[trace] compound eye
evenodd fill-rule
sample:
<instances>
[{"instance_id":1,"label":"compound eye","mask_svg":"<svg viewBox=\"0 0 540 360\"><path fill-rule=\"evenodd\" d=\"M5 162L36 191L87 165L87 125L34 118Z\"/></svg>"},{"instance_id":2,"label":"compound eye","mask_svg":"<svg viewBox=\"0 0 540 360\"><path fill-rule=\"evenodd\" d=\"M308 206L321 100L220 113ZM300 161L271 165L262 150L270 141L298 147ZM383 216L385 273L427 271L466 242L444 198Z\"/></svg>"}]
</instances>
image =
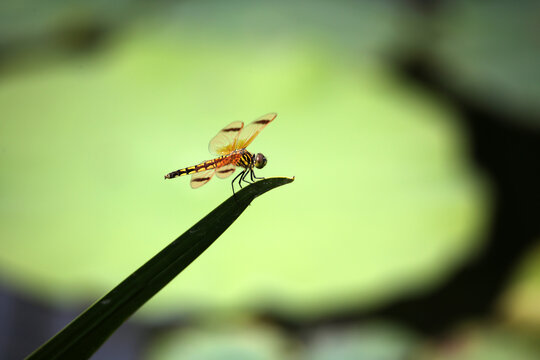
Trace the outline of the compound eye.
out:
<instances>
[{"instance_id":1,"label":"compound eye","mask_svg":"<svg viewBox=\"0 0 540 360\"><path fill-rule=\"evenodd\" d=\"M259 153L255 156L255 167L261 169L259 168L263 168L266 165L267 161L263 154Z\"/></svg>"}]
</instances>

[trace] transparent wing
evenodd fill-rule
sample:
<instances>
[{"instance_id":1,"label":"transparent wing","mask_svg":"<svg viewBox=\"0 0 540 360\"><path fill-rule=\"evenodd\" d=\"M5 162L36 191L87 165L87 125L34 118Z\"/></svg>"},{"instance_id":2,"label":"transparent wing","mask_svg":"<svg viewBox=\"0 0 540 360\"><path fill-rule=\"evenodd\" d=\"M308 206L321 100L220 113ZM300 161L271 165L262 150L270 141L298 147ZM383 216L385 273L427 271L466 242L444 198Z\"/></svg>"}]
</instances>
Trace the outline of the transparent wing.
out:
<instances>
[{"instance_id":1,"label":"transparent wing","mask_svg":"<svg viewBox=\"0 0 540 360\"><path fill-rule=\"evenodd\" d=\"M246 148L265 127L276 118L277 114L275 113L270 113L263 116L252 122L243 128L240 133L235 145L235 149L239 149Z\"/></svg>"},{"instance_id":2,"label":"transparent wing","mask_svg":"<svg viewBox=\"0 0 540 360\"><path fill-rule=\"evenodd\" d=\"M215 172L215 169L209 169L211 170L201 171L203 172L194 173L191 178L190 184L193 189L199 188L211 180Z\"/></svg>"},{"instance_id":3,"label":"transparent wing","mask_svg":"<svg viewBox=\"0 0 540 360\"><path fill-rule=\"evenodd\" d=\"M223 166L216 169L216 174L219 178L223 179L231 175L235 172L236 168L237 167L233 164L229 164L224 166Z\"/></svg>"},{"instance_id":4,"label":"transparent wing","mask_svg":"<svg viewBox=\"0 0 540 360\"><path fill-rule=\"evenodd\" d=\"M209 146L209 151L214 154L219 155L225 155L233 151L236 147L236 143L238 136L240 132L244 127L244 123L240 121L236 121L231 123L218 132L218 134L210 141Z\"/></svg>"}]
</instances>

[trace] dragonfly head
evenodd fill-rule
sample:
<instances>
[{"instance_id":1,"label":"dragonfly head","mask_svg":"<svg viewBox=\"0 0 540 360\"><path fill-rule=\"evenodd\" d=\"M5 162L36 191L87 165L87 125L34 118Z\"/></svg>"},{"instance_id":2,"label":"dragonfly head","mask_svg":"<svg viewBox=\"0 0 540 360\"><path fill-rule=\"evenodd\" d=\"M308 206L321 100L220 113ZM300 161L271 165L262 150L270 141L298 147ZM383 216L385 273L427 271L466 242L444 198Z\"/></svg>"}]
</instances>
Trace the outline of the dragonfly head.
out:
<instances>
[{"instance_id":1,"label":"dragonfly head","mask_svg":"<svg viewBox=\"0 0 540 360\"><path fill-rule=\"evenodd\" d=\"M256 168L260 169L264 167L266 165L267 161L266 157L261 153L257 153L254 158L254 164Z\"/></svg>"}]
</instances>

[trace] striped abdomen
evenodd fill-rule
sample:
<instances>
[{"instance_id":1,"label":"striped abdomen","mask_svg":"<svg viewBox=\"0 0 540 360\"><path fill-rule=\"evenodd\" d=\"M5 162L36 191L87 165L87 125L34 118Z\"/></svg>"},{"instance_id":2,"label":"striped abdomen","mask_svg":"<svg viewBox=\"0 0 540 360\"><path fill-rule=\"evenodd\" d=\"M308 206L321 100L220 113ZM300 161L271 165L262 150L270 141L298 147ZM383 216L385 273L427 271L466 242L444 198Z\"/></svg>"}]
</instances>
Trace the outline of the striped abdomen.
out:
<instances>
[{"instance_id":1,"label":"striped abdomen","mask_svg":"<svg viewBox=\"0 0 540 360\"><path fill-rule=\"evenodd\" d=\"M165 179L175 178L176 177L200 172L224 166L232 163L232 164L244 167L244 163L246 159L244 159L247 152L245 149L241 149L233 152L233 153L226 155L210 160L204 162L197 165L177 170L173 172L169 173L165 175Z\"/></svg>"}]
</instances>

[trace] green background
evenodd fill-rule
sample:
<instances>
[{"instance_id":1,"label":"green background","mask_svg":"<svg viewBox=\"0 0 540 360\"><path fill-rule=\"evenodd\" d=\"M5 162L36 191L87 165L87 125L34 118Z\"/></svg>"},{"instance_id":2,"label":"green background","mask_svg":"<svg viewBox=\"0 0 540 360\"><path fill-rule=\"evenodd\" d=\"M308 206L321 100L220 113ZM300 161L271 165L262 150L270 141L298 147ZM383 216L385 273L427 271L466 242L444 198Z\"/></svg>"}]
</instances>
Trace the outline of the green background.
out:
<instances>
[{"instance_id":1,"label":"green background","mask_svg":"<svg viewBox=\"0 0 540 360\"><path fill-rule=\"evenodd\" d=\"M0 232L1 240L0 265L2 282L44 301L70 306L92 303L230 195L230 181L215 179L199 190L189 188L189 177L163 181L165 173L212 158L207 149L208 141L226 124L239 120L247 123L266 113L278 112L276 120L262 132L248 150L264 153L269 162L258 176L296 176L295 182L256 200L222 237L171 284L134 316L142 321L188 314L247 314L268 309L296 319L321 316L384 302L401 295L433 287L481 247L480 239L491 207L489 183L467 158L468 142L457 120L460 114L442 99L402 79L383 60L407 49L418 34L414 16L396 4L372 2L248 2L186 1L163 12L152 9L129 18L120 10L109 12L104 4L71 13L124 24L97 51L73 55L44 51L34 58L15 59L4 71L0 82ZM467 70L478 65L463 50L452 61L452 41L459 41L460 32L449 35L434 52ZM33 22L36 33L62 19L53 6L47 20ZM4 23L4 34L21 32L15 21ZM399 329L395 344L409 344L412 340ZM482 89L479 76L473 90Z\"/></svg>"},{"instance_id":2,"label":"green background","mask_svg":"<svg viewBox=\"0 0 540 360\"><path fill-rule=\"evenodd\" d=\"M278 111L278 117L249 148L268 156L268 166L258 173L264 176L297 176L294 184L258 200L226 234L145 310L172 312L203 306L232 306L260 304L284 307L296 314L371 301L399 289L399 283L435 281L472 247L485 201L475 176L460 155L463 140L452 120L452 110L419 90L407 88L370 59L357 63L354 53L325 51L302 39L284 41L264 41L264 32L235 37L237 28L222 34L211 28L196 34L193 14L183 14L179 33L195 34L197 38L167 33L178 28L145 22L112 41L100 54L87 58L70 59L58 65L5 79L0 89L0 106L5 120L2 128L3 160L2 184L6 191L2 202L9 211L2 218L4 245L1 261L22 285L48 292L48 296L81 300L102 294L230 194L230 181L215 180L197 191L190 189L187 178L163 181L163 174L208 159L207 142L222 127L234 120L249 122L268 111Z\"/></svg>"}]
</instances>

